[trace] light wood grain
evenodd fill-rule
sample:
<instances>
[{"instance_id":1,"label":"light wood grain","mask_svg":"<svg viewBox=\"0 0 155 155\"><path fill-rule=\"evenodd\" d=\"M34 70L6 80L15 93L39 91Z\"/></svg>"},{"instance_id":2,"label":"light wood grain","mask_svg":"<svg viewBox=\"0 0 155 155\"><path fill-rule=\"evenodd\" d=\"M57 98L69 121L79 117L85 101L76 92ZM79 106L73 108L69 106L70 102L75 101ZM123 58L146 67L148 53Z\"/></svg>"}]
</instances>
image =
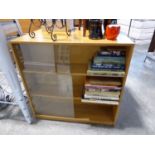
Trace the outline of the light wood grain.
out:
<instances>
[{"instance_id":1,"label":"light wood grain","mask_svg":"<svg viewBox=\"0 0 155 155\"><path fill-rule=\"evenodd\" d=\"M76 30L74 33L73 31L70 37L69 37L65 34L67 33L61 32L57 33L58 35L58 40L56 41L52 41L50 36L46 31L45 33L42 29L38 29L40 30L35 31L36 37L34 38L29 38L31 37L27 34L22 36L23 37L16 38L11 41L13 43L25 43L23 44L30 43L44 43L61 44L77 44L82 46L83 45L88 45L86 44L93 45L100 45L105 46L103 45L109 46L107 45L120 46L124 46L133 44L133 42L126 36L122 34L119 35L116 41L106 40L108 39L97 40L93 40L89 39L88 35L85 37L82 36L82 31Z\"/></svg>"},{"instance_id":2,"label":"light wood grain","mask_svg":"<svg viewBox=\"0 0 155 155\"><path fill-rule=\"evenodd\" d=\"M42 119L46 119L67 121L71 122L92 123L99 124L114 125L117 121L119 110L120 105L124 91L124 88L132 56L134 44L129 38L125 36L120 34L116 41L112 41L104 39L100 40L89 40L88 36L84 37L82 36L82 32L77 30L73 32L71 37L66 37L66 34L61 32L58 36L58 41L53 42L50 37L47 33L41 30L37 30L36 33L36 38L33 39L28 36L30 35L25 35L11 41L12 46L14 47L18 45L29 44L33 44L33 46L40 46L40 44L44 44L44 46L49 46L49 44L54 46L55 59L56 65L62 61L59 59L58 52L63 53L65 48L69 55L69 61L67 62L70 66L69 68L69 72L61 74L58 71L58 67L56 66L57 70L53 73L44 71L25 70L24 65L20 61L18 53L15 48L15 52L16 61L21 73L22 79L26 88L26 90L30 99L31 105L36 117ZM82 103L81 99L83 95L84 88L84 84L87 76L88 65L95 55L100 48L100 47L108 46L118 48L122 48L122 47L126 49L126 65L125 76L119 78L123 88L121 92L120 101L119 105L103 105L87 103ZM49 98L48 104L50 105L50 99L52 105L52 100L55 101L58 99L66 104L68 104L67 100L73 100L74 116L72 112L72 117L62 117L60 112L58 116L48 115L45 113L38 113L35 108L33 102L32 96L38 96L45 98L45 97ZM47 88L51 86L52 80L52 76L57 75L55 74L71 76L73 92L72 93L73 96L64 96L62 95L56 96L55 92L49 91L40 91L39 87L43 89L43 85ZM40 80L43 82L41 83L38 81L37 85L38 87L37 91L34 92L28 88L32 85L28 82L34 79L26 80L24 73L25 74L38 74L38 77L45 76L45 78L51 75L51 78L47 78L48 80ZM44 103L40 103L39 106L45 106ZM115 78L119 79L117 77L110 77L110 79ZM57 109L59 113L62 109ZM66 45L61 47L60 49L60 45ZM93 76L97 79L98 77ZM25 50L24 52L29 52Z\"/></svg>"}]
</instances>

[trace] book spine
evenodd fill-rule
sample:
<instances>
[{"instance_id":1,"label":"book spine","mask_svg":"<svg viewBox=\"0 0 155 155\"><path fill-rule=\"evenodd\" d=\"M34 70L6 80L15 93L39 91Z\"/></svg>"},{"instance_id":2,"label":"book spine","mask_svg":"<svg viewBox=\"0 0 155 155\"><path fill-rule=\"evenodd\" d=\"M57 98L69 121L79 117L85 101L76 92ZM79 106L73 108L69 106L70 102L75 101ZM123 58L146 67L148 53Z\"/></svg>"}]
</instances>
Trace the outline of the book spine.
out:
<instances>
[{"instance_id":1,"label":"book spine","mask_svg":"<svg viewBox=\"0 0 155 155\"><path fill-rule=\"evenodd\" d=\"M90 99L92 100L88 99L82 99L81 101L85 103L89 103L87 102L94 104L98 103L99 104L105 104L114 105L118 105L120 103L116 101L112 101L98 100L94 100Z\"/></svg>"},{"instance_id":2,"label":"book spine","mask_svg":"<svg viewBox=\"0 0 155 155\"><path fill-rule=\"evenodd\" d=\"M107 76L105 75L110 76L108 75L115 76L124 76L125 74L125 72L121 71L105 71L101 70L103 71L97 70L89 70L88 69L87 74L94 75L100 75L100 76L104 75Z\"/></svg>"},{"instance_id":3,"label":"book spine","mask_svg":"<svg viewBox=\"0 0 155 155\"><path fill-rule=\"evenodd\" d=\"M112 97L100 96L86 95L85 93L84 98L88 99L92 99L103 100L109 100L107 101L111 100L114 101L112 100L117 101L120 99L117 97Z\"/></svg>"},{"instance_id":4,"label":"book spine","mask_svg":"<svg viewBox=\"0 0 155 155\"><path fill-rule=\"evenodd\" d=\"M103 56L105 57L100 56L96 56L95 58L94 56L93 63L98 64L107 63L111 63L124 64L125 62L125 57L109 57Z\"/></svg>"},{"instance_id":5,"label":"book spine","mask_svg":"<svg viewBox=\"0 0 155 155\"><path fill-rule=\"evenodd\" d=\"M97 56L93 59L102 60L113 60L124 61L125 59L125 57L118 57L112 56L114 57L106 56Z\"/></svg>"},{"instance_id":6,"label":"book spine","mask_svg":"<svg viewBox=\"0 0 155 155\"><path fill-rule=\"evenodd\" d=\"M85 95L94 96L107 97L115 97L117 98L121 95L119 94L110 94L97 92L85 92Z\"/></svg>"},{"instance_id":7,"label":"book spine","mask_svg":"<svg viewBox=\"0 0 155 155\"><path fill-rule=\"evenodd\" d=\"M121 64L91 64L91 69L98 69L111 70L124 70L125 69L125 65Z\"/></svg>"},{"instance_id":8,"label":"book spine","mask_svg":"<svg viewBox=\"0 0 155 155\"><path fill-rule=\"evenodd\" d=\"M119 58L124 57L126 56L123 54L118 54L104 53L98 53L97 56L102 57L121 57Z\"/></svg>"},{"instance_id":9,"label":"book spine","mask_svg":"<svg viewBox=\"0 0 155 155\"><path fill-rule=\"evenodd\" d=\"M88 89L99 89L103 91L110 90L121 90L121 87L113 86L109 86L99 85L85 84L85 88Z\"/></svg>"},{"instance_id":10,"label":"book spine","mask_svg":"<svg viewBox=\"0 0 155 155\"><path fill-rule=\"evenodd\" d=\"M98 65L105 64L123 64L124 65L125 64L125 60L120 60L108 59L110 60L106 59L108 60L98 59L94 59L93 62L95 64L100 64Z\"/></svg>"},{"instance_id":11,"label":"book spine","mask_svg":"<svg viewBox=\"0 0 155 155\"><path fill-rule=\"evenodd\" d=\"M95 90L92 91L88 89L85 89L85 93L90 94L96 94L94 93L98 94L105 95L109 95L113 96L111 95L118 96L120 95L120 91L115 92L114 90L114 92L110 91L112 92L106 91L107 92L103 91L105 92L99 90L93 91Z\"/></svg>"},{"instance_id":12,"label":"book spine","mask_svg":"<svg viewBox=\"0 0 155 155\"><path fill-rule=\"evenodd\" d=\"M98 53L99 55L103 55L104 57L104 55L113 56L125 56L125 50L124 49L120 50L113 49L107 48L109 49L102 49L102 47Z\"/></svg>"},{"instance_id":13,"label":"book spine","mask_svg":"<svg viewBox=\"0 0 155 155\"><path fill-rule=\"evenodd\" d=\"M85 87L85 91L90 92L94 92L107 93L114 93L114 94L118 93L119 95L120 90L116 89L109 89L95 88Z\"/></svg>"},{"instance_id":14,"label":"book spine","mask_svg":"<svg viewBox=\"0 0 155 155\"><path fill-rule=\"evenodd\" d=\"M114 73L116 74L112 73L114 74L106 74L94 73L87 71L87 75L91 76L95 76L104 77L102 76L107 77L124 77L125 74L120 74Z\"/></svg>"}]
</instances>

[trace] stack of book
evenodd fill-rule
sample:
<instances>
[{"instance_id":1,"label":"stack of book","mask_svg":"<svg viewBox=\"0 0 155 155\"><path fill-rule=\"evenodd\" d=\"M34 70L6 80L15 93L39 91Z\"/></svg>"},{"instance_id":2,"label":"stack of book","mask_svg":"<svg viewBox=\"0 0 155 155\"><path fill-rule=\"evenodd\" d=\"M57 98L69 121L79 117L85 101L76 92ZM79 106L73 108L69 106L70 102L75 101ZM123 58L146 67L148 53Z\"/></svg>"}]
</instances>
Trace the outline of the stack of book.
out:
<instances>
[{"instance_id":1,"label":"stack of book","mask_svg":"<svg viewBox=\"0 0 155 155\"><path fill-rule=\"evenodd\" d=\"M125 52L124 50L120 50L108 48L104 49L101 49L93 59L89 66L88 71L87 69L87 73L88 75L105 76L116 76L121 77L125 75Z\"/></svg>"},{"instance_id":2,"label":"stack of book","mask_svg":"<svg viewBox=\"0 0 155 155\"><path fill-rule=\"evenodd\" d=\"M104 81L100 79L95 79L97 80L87 80L85 84L84 95L82 101L83 102L96 103L103 104L107 104L118 105L120 96L121 86L120 87L121 83L120 81Z\"/></svg>"}]
</instances>

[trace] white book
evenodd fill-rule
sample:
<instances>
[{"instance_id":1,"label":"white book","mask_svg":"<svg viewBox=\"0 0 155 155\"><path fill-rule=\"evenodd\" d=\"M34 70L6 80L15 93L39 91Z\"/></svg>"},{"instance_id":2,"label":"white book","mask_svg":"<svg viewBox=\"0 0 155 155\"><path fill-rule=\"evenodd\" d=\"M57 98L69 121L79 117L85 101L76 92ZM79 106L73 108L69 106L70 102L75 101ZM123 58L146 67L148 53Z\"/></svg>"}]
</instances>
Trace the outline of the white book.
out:
<instances>
[{"instance_id":1,"label":"white book","mask_svg":"<svg viewBox=\"0 0 155 155\"><path fill-rule=\"evenodd\" d=\"M125 71L118 71L120 72L116 71L106 71L102 70L104 71L99 71L87 70L87 75L94 76L111 76L124 77L125 75Z\"/></svg>"},{"instance_id":2,"label":"white book","mask_svg":"<svg viewBox=\"0 0 155 155\"><path fill-rule=\"evenodd\" d=\"M113 100L116 101L114 100L118 101L119 99L119 97L116 97L104 96L90 95L84 94L84 98L89 99L93 99L102 100L106 99L104 100Z\"/></svg>"},{"instance_id":3,"label":"white book","mask_svg":"<svg viewBox=\"0 0 155 155\"><path fill-rule=\"evenodd\" d=\"M113 105L118 105L119 103L120 102L114 101L101 100L89 99L81 99L81 102L86 103L98 104L102 104Z\"/></svg>"},{"instance_id":4,"label":"white book","mask_svg":"<svg viewBox=\"0 0 155 155\"><path fill-rule=\"evenodd\" d=\"M91 91L85 91L85 94L95 96L100 96L113 97L119 97L120 96L120 92L105 92Z\"/></svg>"}]
</instances>

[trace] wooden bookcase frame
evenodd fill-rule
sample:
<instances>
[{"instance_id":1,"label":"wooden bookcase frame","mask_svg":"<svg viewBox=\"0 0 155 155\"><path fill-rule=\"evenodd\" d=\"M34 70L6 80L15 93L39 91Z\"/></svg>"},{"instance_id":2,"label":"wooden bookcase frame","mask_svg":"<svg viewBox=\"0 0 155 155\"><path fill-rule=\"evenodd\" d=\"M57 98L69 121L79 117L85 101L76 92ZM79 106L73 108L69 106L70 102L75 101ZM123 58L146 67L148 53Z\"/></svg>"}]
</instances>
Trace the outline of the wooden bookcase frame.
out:
<instances>
[{"instance_id":1,"label":"wooden bookcase frame","mask_svg":"<svg viewBox=\"0 0 155 155\"><path fill-rule=\"evenodd\" d=\"M120 105L124 91L124 88L133 52L134 44L130 39L125 36L120 35L117 41L109 41L105 39L101 40L91 40L87 37L82 37L81 31L75 31L70 38L66 38L59 41L53 42L48 35L42 32L42 30L38 30L36 33L36 38L33 39L26 35L13 40L10 43L12 47L15 60L18 68L25 88L29 99L29 103L32 110L33 116L40 119L45 119L65 121L72 122L89 123L98 124L111 125L115 125L118 117ZM60 73L63 74L67 74L71 75L72 79L73 97L74 117L68 117L64 116L54 115L41 114L37 112L33 103L32 95L30 91L28 86L28 82L25 77L24 72L24 68L23 61L20 54L21 52L20 45L24 44L29 44L36 45L40 44L47 45L53 45L54 48L60 46L60 45L69 47L70 69L70 73ZM126 48L126 64L125 75L124 77L120 77L122 82L122 88L119 103L119 105L103 105L87 103L82 103L81 100L84 85L87 74L86 72L88 67L88 64L92 58L96 53L100 47L107 47L107 46L111 47L120 48ZM65 102L72 98L63 96L51 96L47 96L51 99L51 102L56 98L63 102ZM53 50L56 56L57 49ZM38 36L42 36L41 40ZM38 94L39 97L43 95ZM44 71L42 74L46 74ZM56 68L55 67L57 73L57 66ZM36 71L32 71L32 73L34 72Z\"/></svg>"}]
</instances>

